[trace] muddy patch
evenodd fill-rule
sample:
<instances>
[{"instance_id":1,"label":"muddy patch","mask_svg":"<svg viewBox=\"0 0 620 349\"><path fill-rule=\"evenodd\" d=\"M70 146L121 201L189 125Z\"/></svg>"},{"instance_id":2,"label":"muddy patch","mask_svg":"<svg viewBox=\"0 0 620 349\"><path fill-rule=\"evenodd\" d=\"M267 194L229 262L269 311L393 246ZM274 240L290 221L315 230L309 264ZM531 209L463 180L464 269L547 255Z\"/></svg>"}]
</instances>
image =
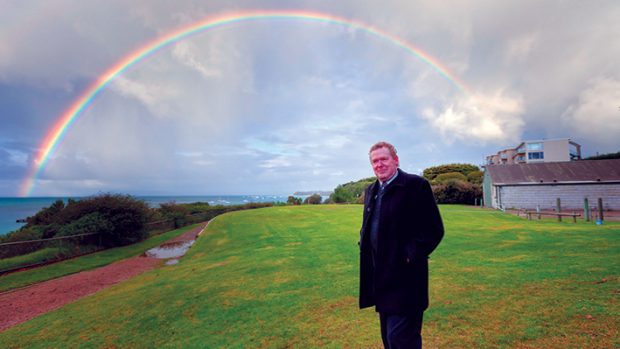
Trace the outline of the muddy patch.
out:
<instances>
[{"instance_id":1,"label":"muddy patch","mask_svg":"<svg viewBox=\"0 0 620 349\"><path fill-rule=\"evenodd\" d=\"M179 258L186 254L186 253L196 240L191 240L189 241L184 241L168 243L162 245L151 249L145 252L145 256L154 258L163 259L169 259L174 260ZM169 264L175 264L174 262Z\"/></svg>"}]
</instances>

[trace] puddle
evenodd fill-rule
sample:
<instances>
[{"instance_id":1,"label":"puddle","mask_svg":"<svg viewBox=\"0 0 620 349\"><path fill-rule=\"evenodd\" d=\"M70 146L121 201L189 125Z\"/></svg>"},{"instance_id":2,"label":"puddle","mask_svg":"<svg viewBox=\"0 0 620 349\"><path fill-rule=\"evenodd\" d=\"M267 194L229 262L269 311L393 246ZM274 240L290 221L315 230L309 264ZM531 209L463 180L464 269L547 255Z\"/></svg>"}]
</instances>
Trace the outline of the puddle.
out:
<instances>
[{"instance_id":1,"label":"puddle","mask_svg":"<svg viewBox=\"0 0 620 349\"><path fill-rule=\"evenodd\" d=\"M176 262L169 261L170 264L174 264L178 263L178 258L184 255L188 250L195 240L190 240L192 241L179 242L164 244L158 247L149 250L144 253L148 257L152 257L162 259L168 259L175 258Z\"/></svg>"}]
</instances>

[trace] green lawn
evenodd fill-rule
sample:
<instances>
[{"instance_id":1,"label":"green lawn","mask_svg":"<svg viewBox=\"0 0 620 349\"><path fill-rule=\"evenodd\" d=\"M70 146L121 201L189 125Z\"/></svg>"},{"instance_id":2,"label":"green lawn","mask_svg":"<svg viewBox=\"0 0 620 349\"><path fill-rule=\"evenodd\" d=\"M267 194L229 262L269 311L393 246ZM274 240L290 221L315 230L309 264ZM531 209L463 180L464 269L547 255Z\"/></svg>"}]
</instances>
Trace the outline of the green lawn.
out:
<instances>
[{"instance_id":1,"label":"green lawn","mask_svg":"<svg viewBox=\"0 0 620 349\"><path fill-rule=\"evenodd\" d=\"M121 247L109 249L84 256L67 260L42 267L16 273L8 274L0 277L0 292L29 285L35 283L99 267L127 258L136 256L153 247L157 246L170 239L180 235L188 230L196 227L196 225L192 225L157 235L139 243ZM6 264L19 262L22 265L30 264L19 258L43 260L43 258L56 252L56 249L44 249L31 254L12 258L4 260L0 260L0 266L5 261Z\"/></svg>"},{"instance_id":2,"label":"green lawn","mask_svg":"<svg viewBox=\"0 0 620 349\"><path fill-rule=\"evenodd\" d=\"M216 218L179 264L156 269L15 327L0 334L0 347L133 347L218 348L345 347L358 348L381 347L378 320L374 310L357 310L358 262L358 235L361 216L361 205L338 206L319 205L315 206L278 207L229 213ZM426 312L423 333L426 348L619 348L620 224L601 225L530 221L504 214L459 206L442 206L447 235L431 259L431 308Z\"/></svg>"}]
</instances>

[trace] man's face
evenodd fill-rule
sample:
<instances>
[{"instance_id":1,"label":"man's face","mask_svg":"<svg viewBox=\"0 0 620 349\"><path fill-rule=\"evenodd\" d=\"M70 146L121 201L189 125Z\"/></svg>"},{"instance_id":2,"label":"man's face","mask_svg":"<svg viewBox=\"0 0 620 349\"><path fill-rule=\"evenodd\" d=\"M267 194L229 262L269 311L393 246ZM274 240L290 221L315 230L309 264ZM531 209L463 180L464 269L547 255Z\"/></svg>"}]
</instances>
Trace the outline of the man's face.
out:
<instances>
[{"instance_id":1,"label":"man's face","mask_svg":"<svg viewBox=\"0 0 620 349\"><path fill-rule=\"evenodd\" d=\"M394 175L397 170L398 166L398 156L392 157L388 149L384 147L373 150L370 154L370 159L371 165L376 176L381 182L383 182L389 179Z\"/></svg>"}]
</instances>

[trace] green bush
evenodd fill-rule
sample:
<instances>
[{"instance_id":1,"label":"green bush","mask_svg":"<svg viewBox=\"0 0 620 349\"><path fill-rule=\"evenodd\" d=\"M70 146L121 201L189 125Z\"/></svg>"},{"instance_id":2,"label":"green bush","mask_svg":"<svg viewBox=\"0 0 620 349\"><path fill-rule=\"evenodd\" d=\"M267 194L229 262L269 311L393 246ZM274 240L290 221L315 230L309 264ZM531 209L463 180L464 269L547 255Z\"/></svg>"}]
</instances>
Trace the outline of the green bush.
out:
<instances>
[{"instance_id":1,"label":"green bush","mask_svg":"<svg viewBox=\"0 0 620 349\"><path fill-rule=\"evenodd\" d=\"M337 186L334 191L330 196L331 201L335 203L356 203L363 202L363 194L366 188L376 180L374 177L371 177L348 183Z\"/></svg>"},{"instance_id":2,"label":"green bush","mask_svg":"<svg viewBox=\"0 0 620 349\"><path fill-rule=\"evenodd\" d=\"M301 198L292 196L289 196L287 199L287 205L301 205L302 201Z\"/></svg>"},{"instance_id":3,"label":"green bush","mask_svg":"<svg viewBox=\"0 0 620 349\"><path fill-rule=\"evenodd\" d=\"M359 196L355 202L357 204L364 204L365 196L365 191L363 191L360 196Z\"/></svg>"},{"instance_id":4,"label":"green bush","mask_svg":"<svg viewBox=\"0 0 620 349\"><path fill-rule=\"evenodd\" d=\"M444 183L433 186L433 193L438 203L443 204L467 204L471 205L475 204L475 199L482 199L482 191L480 186L459 180L452 179L444 182Z\"/></svg>"},{"instance_id":5,"label":"green bush","mask_svg":"<svg viewBox=\"0 0 620 349\"><path fill-rule=\"evenodd\" d=\"M178 205L173 202L168 203L164 203L160 204L159 212L161 213L162 219L168 220L172 220L174 223L174 228L176 229L183 226L187 223L186 216L191 213L195 213L200 212L200 211L197 207L191 212L188 205ZM210 206L207 204L205 207L207 210Z\"/></svg>"},{"instance_id":6,"label":"green bush","mask_svg":"<svg viewBox=\"0 0 620 349\"><path fill-rule=\"evenodd\" d=\"M96 233L102 234L104 236L110 235L114 229L114 227L108 219L98 212L94 212L84 216L61 227L56 235L57 236L68 236L81 234Z\"/></svg>"},{"instance_id":7,"label":"green bush","mask_svg":"<svg viewBox=\"0 0 620 349\"><path fill-rule=\"evenodd\" d=\"M438 184L439 184L452 180L459 180L465 182L467 181L467 176L459 172L449 172L447 173L443 173L438 175L434 178L433 183Z\"/></svg>"},{"instance_id":8,"label":"green bush","mask_svg":"<svg viewBox=\"0 0 620 349\"><path fill-rule=\"evenodd\" d=\"M307 197L306 198L303 203L306 204L321 204L322 200L322 199L321 195L317 194L314 194Z\"/></svg>"},{"instance_id":9,"label":"green bush","mask_svg":"<svg viewBox=\"0 0 620 349\"><path fill-rule=\"evenodd\" d=\"M187 210L189 214L192 214L206 211L206 210L210 209L211 205L207 202L193 202L195 203L191 203L183 204L183 205Z\"/></svg>"},{"instance_id":10,"label":"green bush","mask_svg":"<svg viewBox=\"0 0 620 349\"><path fill-rule=\"evenodd\" d=\"M484 176L484 172L482 171L473 171L467 174L467 181L474 184L481 184L483 181Z\"/></svg>"},{"instance_id":11,"label":"green bush","mask_svg":"<svg viewBox=\"0 0 620 349\"><path fill-rule=\"evenodd\" d=\"M428 168L423 171L423 177L432 182L437 176L444 173L457 172L461 173L466 176L471 172L480 171L480 167L470 164L461 164L455 163L457 164L448 164L431 167Z\"/></svg>"},{"instance_id":12,"label":"green bush","mask_svg":"<svg viewBox=\"0 0 620 349\"><path fill-rule=\"evenodd\" d=\"M65 208L65 204L63 200L56 200L50 207L44 208L38 212L33 216L26 219L27 225L49 225L57 222L57 219L60 212Z\"/></svg>"},{"instance_id":13,"label":"green bush","mask_svg":"<svg viewBox=\"0 0 620 349\"><path fill-rule=\"evenodd\" d=\"M112 194L103 194L91 197L76 201L69 202L63 210L58 215L57 221L64 225L69 225L73 222L79 220L83 217L96 213L99 215L91 216L78 224L82 225L90 224L103 230L102 239L102 244L106 247L119 246L137 242L143 240L147 234L145 225L150 215L150 210L147 204L143 201L134 198L128 195ZM82 233L88 233L88 231L82 231ZM78 232L74 228L73 232ZM101 223L105 220L107 223Z\"/></svg>"},{"instance_id":14,"label":"green bush","mask_svg":"<svg viewBox=\"0 0 620 349\"><path fill-rule=\"evenodd\" d=\"M61 228L63 226L55 222L48 225L33 226L35 227L32 227L38 229L42 232L41 237L42 239L46 239L54 237L58 232Z\"/></svg>"}]
</instances>

